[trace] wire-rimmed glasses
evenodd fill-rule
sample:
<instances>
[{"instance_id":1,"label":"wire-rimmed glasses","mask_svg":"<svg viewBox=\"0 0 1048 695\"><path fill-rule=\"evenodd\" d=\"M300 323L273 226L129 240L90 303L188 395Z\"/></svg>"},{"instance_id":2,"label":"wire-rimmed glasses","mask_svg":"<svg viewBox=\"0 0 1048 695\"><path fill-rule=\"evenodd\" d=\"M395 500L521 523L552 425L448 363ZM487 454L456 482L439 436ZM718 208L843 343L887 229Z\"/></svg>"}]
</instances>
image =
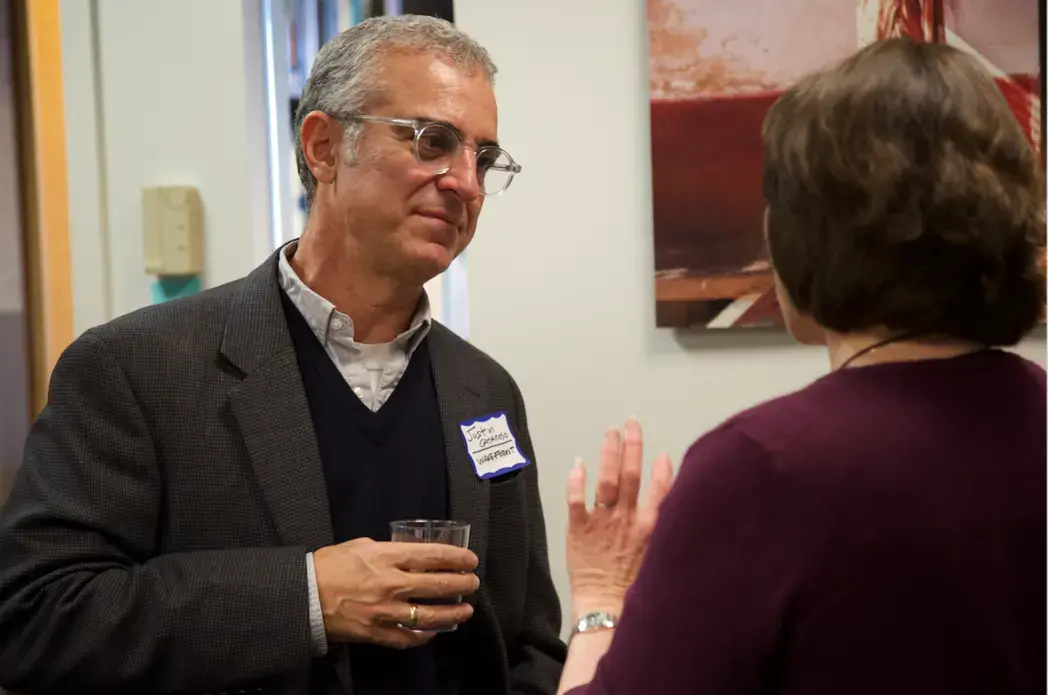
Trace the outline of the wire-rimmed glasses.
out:
<instances>
[{"instance_id":1,"label":"wire-rimmed glasses","mask_svg":"<svg viewBox=\"0 0 1048 695\"><path fill-rule=\"evenodd\" d=\"M498 195L506 190L514 178L522 169L505 150L493 145L486 145L475 148L466 146L459 132L450 126L440 123L409 119L357 114L353 114L347 117L353 120L376 122L413 129L414 133L413 149L416 162L439 175L449 171L464 148L475 152L477 164L477 180L481 194L487 197Z\"/></svg>"}]
</instances>

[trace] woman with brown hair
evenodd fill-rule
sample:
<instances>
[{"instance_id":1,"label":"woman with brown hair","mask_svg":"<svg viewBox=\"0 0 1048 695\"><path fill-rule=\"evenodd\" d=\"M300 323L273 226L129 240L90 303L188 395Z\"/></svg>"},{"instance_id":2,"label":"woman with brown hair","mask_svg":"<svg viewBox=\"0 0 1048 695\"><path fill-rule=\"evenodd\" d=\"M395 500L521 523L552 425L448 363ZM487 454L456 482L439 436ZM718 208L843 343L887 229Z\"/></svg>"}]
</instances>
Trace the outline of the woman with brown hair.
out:
<instances>
[{"instance_id":1,"label":"woman with brown hair","mask_svg":"<svg viewBox=\"0 0 1048 695\"><path fill-rule=\"evenodd\" d=\"M569 483L568 560L576 625L560 692L603 694L726 694L1044 693L1046 663L1046 395L1044 370L1006 350L1033 329L1044 311L1044 194L1039 161L992 79L971 57L946 45L893 39L871 45L839 65L804 79L771 107L764 127L766 232L786 324L798 341L826 346L832 372L804 389L737 415L698 440L687 453L671 490L668 460L657 461L647 504L637 505L642 463L640 427L629 422L625 437L608 433L592 510L586 504L583 469L577 468Z\"/></svg>"}]
</instances>

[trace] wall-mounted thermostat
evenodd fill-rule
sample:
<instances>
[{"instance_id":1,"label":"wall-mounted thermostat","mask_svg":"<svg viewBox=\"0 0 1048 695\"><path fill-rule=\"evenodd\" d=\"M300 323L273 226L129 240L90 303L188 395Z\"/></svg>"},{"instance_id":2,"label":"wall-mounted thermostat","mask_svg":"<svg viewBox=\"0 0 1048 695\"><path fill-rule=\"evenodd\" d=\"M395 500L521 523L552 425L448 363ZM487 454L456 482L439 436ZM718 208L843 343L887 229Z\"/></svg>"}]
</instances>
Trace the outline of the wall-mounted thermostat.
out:
<instances>
[{"instance_id":1,"label":"wall-mounted thermostat","mask_svg":"<svg viewBox=\"0 0 1048 695\"><path fill-rule=\"evenodd\" d=\"M143 188L142 200L143 212L143 239L146 273L159 276L185 276L198 275L203 272L203 213L201 200L197 188L186 186Z\"/></svg>"}]
</instances>

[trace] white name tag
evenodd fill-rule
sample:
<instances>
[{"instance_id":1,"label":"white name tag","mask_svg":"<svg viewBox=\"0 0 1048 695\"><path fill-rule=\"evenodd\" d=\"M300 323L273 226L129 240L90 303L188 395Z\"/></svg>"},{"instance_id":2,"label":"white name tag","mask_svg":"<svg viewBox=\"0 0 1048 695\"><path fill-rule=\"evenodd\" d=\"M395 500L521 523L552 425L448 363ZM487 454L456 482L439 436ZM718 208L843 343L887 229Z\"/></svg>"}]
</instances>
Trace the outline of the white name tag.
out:
<instances>
[{"instance_id":1,"label":"white name tag","mask_svg":"<svg viewBox=\"0 0 1048 695\"><path fill-rule=\"evenodd\" d=\"M468 453L479 478L486 479L505 474L530 464L519 448L504 411L459 424Z\"/></svg>"}]
</instances>

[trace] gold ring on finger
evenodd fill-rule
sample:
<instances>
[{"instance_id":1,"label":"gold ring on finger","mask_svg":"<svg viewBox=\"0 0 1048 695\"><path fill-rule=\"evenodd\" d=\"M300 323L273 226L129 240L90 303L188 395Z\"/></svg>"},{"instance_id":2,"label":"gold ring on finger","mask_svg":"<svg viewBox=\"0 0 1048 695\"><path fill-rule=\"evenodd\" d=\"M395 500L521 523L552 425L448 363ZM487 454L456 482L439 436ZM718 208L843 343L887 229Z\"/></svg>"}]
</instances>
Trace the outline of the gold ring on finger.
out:
<instances>
[{"instance_id":1,"label":"gold ring on finger","mask_svg":"<svg viewBox=\"0 0 1048 695\"><path fill-rule=\"evenodd\" d=\"M419 610L417 605L413 604L409 604L409 610L410 608L408 623L408 627L413 629L417 627L419 622Z\"/></svg>"}]
</instances>

